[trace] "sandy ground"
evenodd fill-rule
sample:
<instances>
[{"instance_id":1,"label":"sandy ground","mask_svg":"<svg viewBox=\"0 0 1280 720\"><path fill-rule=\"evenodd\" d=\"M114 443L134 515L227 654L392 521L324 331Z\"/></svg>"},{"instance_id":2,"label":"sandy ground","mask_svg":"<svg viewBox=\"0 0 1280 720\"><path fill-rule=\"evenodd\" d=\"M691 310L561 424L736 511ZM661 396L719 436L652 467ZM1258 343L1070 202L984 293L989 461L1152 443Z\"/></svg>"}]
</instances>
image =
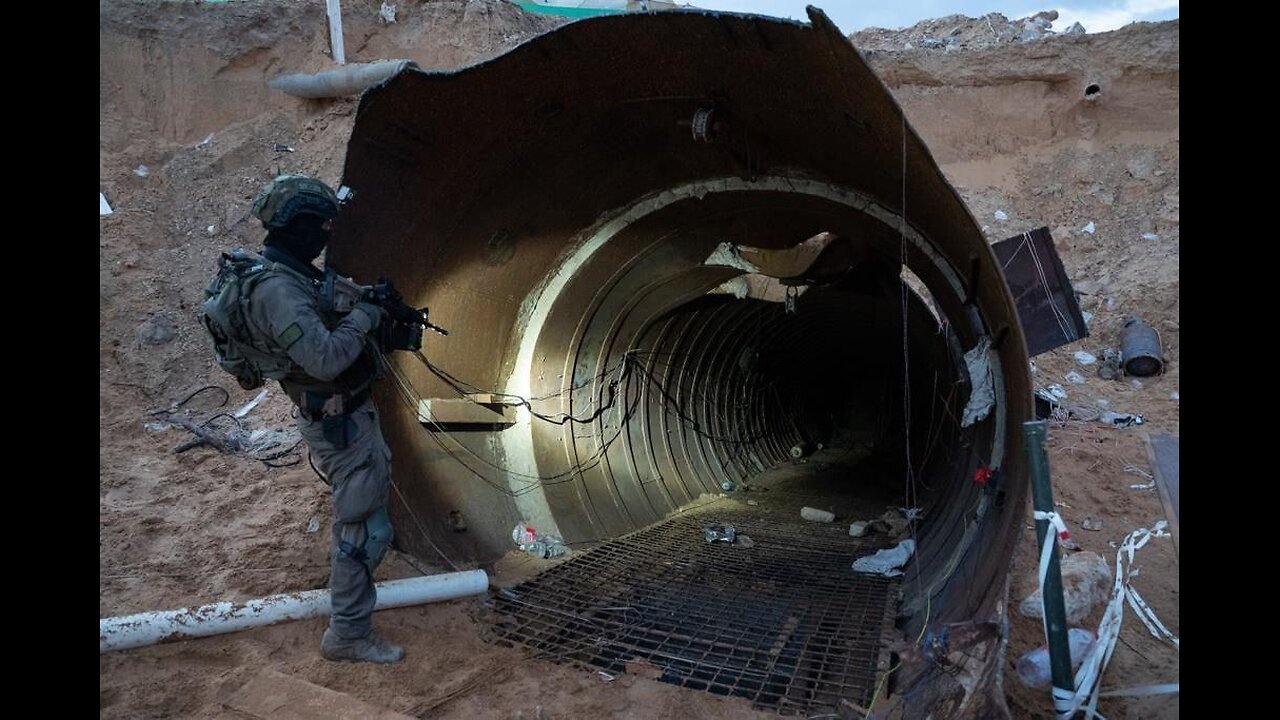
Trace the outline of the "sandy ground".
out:
<instances>
[{"instance_id":1,"label":"sandy ground","mask_svg":"<svg viewBox=\"0 0 1280 720\"><path fill-rule=\"evenodd\" d=\"M259 187L282 167L337 180L355 101L300 101L266 89L264 80L281 72L320 70L329 65L322 4L301 2L190 4L138 0L102 6L100 17L100 187L117 212L100 220L100 612L102 617L326 586L327 496L301 455L283 454L276 467L204 448L173 453L190 435L154 413L169 410L201 421L249 402L255 393L204 391L178 406L193 391L229 380L214 365L194 312L209 270L224 247L258 245L262 231L247 211ZM1155 491L1129 489L1151 471L1141 433L1179 431L1179 311L1178 22L1136 26L1108 34L991 44L961 18L963 48L904 48L901 35L875 30L852 38L882 75L993 242L1047 224L1090 319L1091 337L1037 358L1036 384L1061 383L1075 403L1143 414L1146 425L1124 429L1076 421L1051 425L1049 443L1056 497L1079 545L1115 562L1113 543L1165 516ZM482 643L472 618L479 599L379 613L378 626L408 649L407 661L394 667L333 665L318 658L323 619L106 655L100 658L100 715L111 718L228 716L223 700L266 666L392 710L428 718L551 718L766 717L742 703L626 675L611 682L579 670L526 659L520 650ZM378 2L344 2L348 61L411 58L425 68L454 68L502 51L557 24L487 0L398 3L396 24L378 20ZM1169 372L1138 382L1103 380L1071 354L1115 347L1121 321L1135 313L1161 330ZM1108 688L1178 681L1178 650L1153 637L1129 614L1104 684ZM1164 537L1138 552L1135 584L1174 633L1179 628L1178 565L1173 543ZM1049 717L1047 696L1021 687L1012 671L1017 656L1040 642L1040 625L1014 611L1005 689L1015 717ZM1178 717L1176 697L1102 701L1108 718ZM273 392L241 421L248 430L288 431L290 405ZM1034 534L1028 531L1013 568L1013 607L1034 587ZM525 576L541 563L515 554L489 568L504 584ZM379 569L380 580L444 569L396 555ZM1103 519L1098 533L1079 529L1085 514ZM281 435L266 454L287 450L294 439ZM1087 380L1078 386L1063 379L1073 369ZM1101 97L1086 100L1084 87L1099 84Z\"/></svg>"}]
</instances>

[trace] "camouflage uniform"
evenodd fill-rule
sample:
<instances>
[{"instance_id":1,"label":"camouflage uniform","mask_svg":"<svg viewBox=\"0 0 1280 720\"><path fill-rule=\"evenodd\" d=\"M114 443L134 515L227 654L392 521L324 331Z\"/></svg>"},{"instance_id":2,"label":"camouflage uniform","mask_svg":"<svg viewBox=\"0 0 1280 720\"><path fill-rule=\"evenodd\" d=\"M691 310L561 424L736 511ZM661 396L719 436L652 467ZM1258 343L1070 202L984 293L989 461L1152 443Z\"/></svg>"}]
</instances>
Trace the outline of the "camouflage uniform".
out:
<instances>
[{"instance_id":1,"label":"camouflage uniform","mask_svg":"<svg viewBox=\"0 0 1280 720\"><path fill-rule=\"evenodd\" d=\"M369 384L376 376L376 357L369 334L381 320L381 311L374 305L359 302L345 317L322 312L319 285L320 273L311 266L269 246L263 254L269 268L250 292L247 317L250 328L266 346L278 348L280 365L264 373L278 382L299 408L298 429L311 450L313 461L332 488L331 614L330 631L343 640L368 637L372 630L371 617L376 598L372 575L393 538L386 507L390 485L390 450L383 438L377 411L369 395ZM334 397L344 401L340 408Z\"/></svg>"}]
</instances>

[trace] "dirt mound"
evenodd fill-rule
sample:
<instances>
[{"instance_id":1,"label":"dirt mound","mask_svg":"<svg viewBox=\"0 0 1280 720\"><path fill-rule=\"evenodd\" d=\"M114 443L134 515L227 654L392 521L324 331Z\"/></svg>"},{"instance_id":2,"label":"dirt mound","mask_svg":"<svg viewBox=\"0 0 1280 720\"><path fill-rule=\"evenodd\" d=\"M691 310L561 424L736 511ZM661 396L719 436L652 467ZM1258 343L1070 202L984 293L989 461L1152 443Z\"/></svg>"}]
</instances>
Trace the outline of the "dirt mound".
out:
<instances>
[{"instance_id":1,"label":"dirt mound","mask_svg":"<svg viewBox=\"0 0 1280 720\"><path fill-rule=\"evenodd\" d=\"M1000 13L992 13L976 18L957 14L935 19L924 20L908 28L893 30L869 27L849 36L855 45L868 50L917 50L949 53L959 50L979 49L1018 43L1031 43L1042 39L1061 35L1070 37L1084 35L1087 30L1077 23L1060 31L1052 28L1058 17L1057 11L1049 10L1011 21Z\"/></svg>"},{"instance_id":2,"label":"dirt mound","mask_svg":"<svg viewBox=\"0 0 1280 720\"><path fill-rule=\"evenodd\" d=\"M1065 383L1064 375L1074 369L1089 377L1088 383L1067 388L1091 403L1099 398L1159 421L1175 433L1178 428L1177 403L1169 397L1178 388L1179 239L1178 21L1136 24L1110 33L1061 38L946 55L894 52L869 54L869 60L890 87L993 243L1040 225L1049 227L1066 268L1080 294L1081 308L1090 314L1090 338L1036 359L1040 384ZM1117 346L1119 328L1128 315L1141 316L1161 331L1169 370L1161 377L1133 384L1100 380L1090 368L1077 367L1071 355L1083 349L1101 358L1105 350Z\"/></svg>"}]
</instances>

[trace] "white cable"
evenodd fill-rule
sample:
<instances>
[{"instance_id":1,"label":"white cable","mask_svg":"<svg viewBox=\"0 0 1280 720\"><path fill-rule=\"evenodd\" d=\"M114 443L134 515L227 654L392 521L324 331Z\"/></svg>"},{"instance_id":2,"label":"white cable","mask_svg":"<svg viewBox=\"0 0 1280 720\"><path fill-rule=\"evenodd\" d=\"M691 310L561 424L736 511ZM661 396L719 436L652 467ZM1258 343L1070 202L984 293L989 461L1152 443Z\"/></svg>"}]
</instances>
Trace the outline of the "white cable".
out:
<instances>
[{"instance_id":1,"label":"white cable","mask_svg":"<svg viewBox=\"0 0 1280 720\"><path fill-rule=\"evenodd\" d=\"M1059 308L1051 292L1043 266L1029 233L1024 233L1023 236L1037 271L1043 289L1049 302L1050 307L1064 337L1071 341L1078 339L1070 322Z\"/></svg>"}]
</instances>

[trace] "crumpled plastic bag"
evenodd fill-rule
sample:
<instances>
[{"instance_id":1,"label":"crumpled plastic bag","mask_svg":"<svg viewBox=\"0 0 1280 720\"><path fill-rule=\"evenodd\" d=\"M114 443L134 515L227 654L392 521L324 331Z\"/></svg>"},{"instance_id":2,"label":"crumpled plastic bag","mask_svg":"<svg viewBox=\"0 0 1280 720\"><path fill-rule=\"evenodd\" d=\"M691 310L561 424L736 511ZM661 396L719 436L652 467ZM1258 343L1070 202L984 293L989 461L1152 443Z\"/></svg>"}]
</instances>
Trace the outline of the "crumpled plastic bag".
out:
<instances>
[{"instance_id":1,"label":"crumpled plastic bag","mask_svg":"<svg viewBox=\"0 0 1280 720\"><path fill-rule=\"evenodd\" d=\"M871 555L859 558L853 562L852 569L859 572L882 575L886 577L893 577L903 575L899 568L906 564L914 552L915 546L915 540L905 539L892 548L882 549Z\"/></svg>"}]
</instances>

